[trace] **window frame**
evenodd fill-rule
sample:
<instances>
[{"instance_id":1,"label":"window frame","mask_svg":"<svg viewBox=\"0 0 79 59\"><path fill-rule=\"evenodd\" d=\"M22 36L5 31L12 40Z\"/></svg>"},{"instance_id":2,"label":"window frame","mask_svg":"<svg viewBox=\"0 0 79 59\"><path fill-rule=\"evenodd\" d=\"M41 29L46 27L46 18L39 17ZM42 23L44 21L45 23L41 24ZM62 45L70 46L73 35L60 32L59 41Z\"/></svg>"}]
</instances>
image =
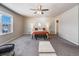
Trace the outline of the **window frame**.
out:
<instances>
[{"instance_id":1,"label":"window frame","mask_svg":"<svg viewBox=\"0 0 79 59\"><path fill-rule=\"evenodd\" d=\"M8 34L13 33L13 16L8 13L1 11L0 12L0 27L1 25L0 30L0 35L4 35ZM2 24L3 26L2 21L2 17L3 15L11 17L11 31L6 33L2 33Z\"/></svg>"}]
</instances>

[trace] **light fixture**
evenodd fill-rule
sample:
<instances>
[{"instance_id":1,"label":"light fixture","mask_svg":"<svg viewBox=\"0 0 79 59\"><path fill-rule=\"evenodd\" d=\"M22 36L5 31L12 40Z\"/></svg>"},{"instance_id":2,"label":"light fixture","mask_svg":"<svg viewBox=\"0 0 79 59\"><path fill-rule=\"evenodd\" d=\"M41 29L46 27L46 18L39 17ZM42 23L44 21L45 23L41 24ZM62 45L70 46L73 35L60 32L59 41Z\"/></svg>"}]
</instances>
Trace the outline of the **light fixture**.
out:
<instances>
[{"instance_id":1,"label":"light fixture","mask_svg":"<svg viewBox=\"0 0 79 59\"><path fill-rule=\"evenodd\" d=\"M36 14L44 14L44 11L49 11L49 9L43 9L41 4L40 6L39 4L39 7L35 9L29 9L35 12L33 13Z\"/></svg>"},{"instance_id":2,"label":"light fixture","mask_svg":"<svg viewBox=\"0 0 79 59\"><path fill-rule=\"evenodd\" d=\"M41 25L42 24L38 23L38 26L41 27Z\"/></svg>"},{"instance_id":3,"label":"light fixture","mask_svg":"<svg viewBox=\"0 0 79 59\"><path fill-rule=\"evenodd\" d=\"M40 11L36 11L38 12L34 12L34 14L44 14L44 12Z\"/></svg>"}]
</instances>

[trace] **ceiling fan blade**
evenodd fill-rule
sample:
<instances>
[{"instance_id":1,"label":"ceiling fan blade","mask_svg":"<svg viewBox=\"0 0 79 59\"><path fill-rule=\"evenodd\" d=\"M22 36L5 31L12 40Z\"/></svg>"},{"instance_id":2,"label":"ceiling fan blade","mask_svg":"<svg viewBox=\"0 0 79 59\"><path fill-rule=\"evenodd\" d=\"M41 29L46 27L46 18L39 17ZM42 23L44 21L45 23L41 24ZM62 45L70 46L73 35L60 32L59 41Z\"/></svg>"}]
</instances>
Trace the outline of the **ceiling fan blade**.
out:
<instances>
[{"instance_id":1,"label":"ceiling fan blade","mask_svg":"<svg viewBox=\"0 0 79 59\"><path fill-rule=\"evenodd\" d=\"M34 12L35 15L37 12Z\"/></svg>"},{"instance_id":2,"label":"ceiling fan blade","mask_svg":"<svg viewBox=\"0 0 79 59\"><path fill-rule=\"evenodd\" d=\"M40 5L39 8L40 11L42 9L42 5Z\"/></svg>"},{"instance_id":3,"label":"ceiling fan blade","mask_svg":"<svg viewBox=\"0 0 79 59\"><path fill-rule=\"evenodd\" d=\"M43 9L40 11L49 11L49 9Z\"/></svg>"},{"instance_id":4,"label":"ceiling fan blade","mask_svg":"<svg viewBox=\"0 0 79 59\"><path fill-rule=\"evenodd\" d=\"M29 10L38 11L38 9L37 9L31 9Z\"/></svg>"}]
</instances>

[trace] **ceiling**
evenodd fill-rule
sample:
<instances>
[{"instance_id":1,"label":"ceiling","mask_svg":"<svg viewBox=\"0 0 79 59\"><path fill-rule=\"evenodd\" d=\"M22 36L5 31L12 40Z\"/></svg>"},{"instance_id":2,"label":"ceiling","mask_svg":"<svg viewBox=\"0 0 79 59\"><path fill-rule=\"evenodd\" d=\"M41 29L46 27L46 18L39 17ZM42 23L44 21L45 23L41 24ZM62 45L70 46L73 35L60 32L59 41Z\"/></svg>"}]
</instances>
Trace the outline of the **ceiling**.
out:
<instances>
[{"instance_id":1,"label":"ceiling","mask_svg":"<svg viewBox=\"0 0 79 59\"><path fill-rule=\"evenodd\" d=\"M16 12L19 14L20 14L27 17L31 17L42 16L50 16L54 17L58 15L71 8L75 6L76 5L78 4L74 3L3 3L3 5ZM45 11L43 15L34 14L34 11L30 10L30 9L34 8L38 8L39 5L42 5L42 9L43 8L49 9L49 11Z\"/></svg>"}]
</instances>

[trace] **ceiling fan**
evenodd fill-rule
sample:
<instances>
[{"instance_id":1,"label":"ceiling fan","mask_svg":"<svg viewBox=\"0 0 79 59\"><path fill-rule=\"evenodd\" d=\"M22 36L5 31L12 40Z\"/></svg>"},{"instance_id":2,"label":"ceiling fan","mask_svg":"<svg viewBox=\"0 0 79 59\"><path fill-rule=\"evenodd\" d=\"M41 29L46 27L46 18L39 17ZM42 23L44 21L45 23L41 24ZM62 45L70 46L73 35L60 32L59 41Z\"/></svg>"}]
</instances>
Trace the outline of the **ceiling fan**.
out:
<instances>
[{"instance_id":1,"label":"ceiling fan","mask_svg":"<svg viewBox=\"0 0 79 59\"><path fill-rule=\"evenodd\" d=\"M36 12L33 13L36 14L44 14L44 11L49 11L49 9L43 9L41 4L37 9L29 9Z\"/></svg>"}]
</instances>

